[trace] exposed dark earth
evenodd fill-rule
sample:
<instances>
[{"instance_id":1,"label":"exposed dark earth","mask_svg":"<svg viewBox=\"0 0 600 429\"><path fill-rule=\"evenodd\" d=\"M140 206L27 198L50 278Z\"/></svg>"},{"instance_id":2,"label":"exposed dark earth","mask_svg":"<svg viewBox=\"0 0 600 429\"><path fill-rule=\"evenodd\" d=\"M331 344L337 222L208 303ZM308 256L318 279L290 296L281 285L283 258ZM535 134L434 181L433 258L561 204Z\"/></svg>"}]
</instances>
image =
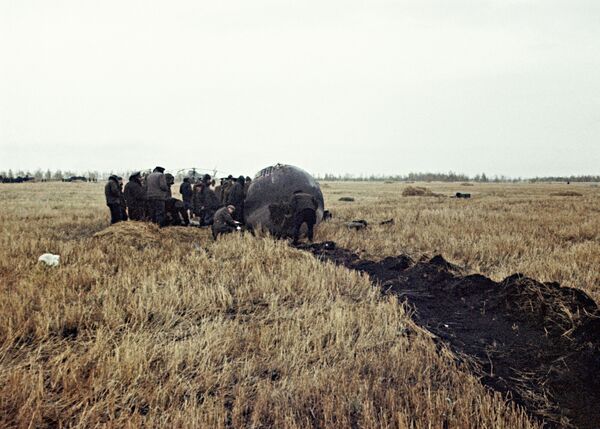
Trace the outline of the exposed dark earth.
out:
<instances>
[{"instance_id":1,"label":"exposed dark earth","mask_svg":"<svg viewBox=\"0 0 600 429\"><path fill-rule=\"evenodd\" d=\"M513 275L500 282L495 282L481 275L464 275L460 268L449 263L440 256L414 261L406 256L388 257L378 262L362 259L351 251L339 248L332 242L297 246L312 253L318 258L366 273L384 294L394 294L414 309L413 317L416 323L435 335L437 341L443 342L480 377L483 384L502 393L520 405L549 428L600 428L600 311L594 301L581 290L563 287L556 283L542 283L519 274Z\"/></svg>"}]
</instances>

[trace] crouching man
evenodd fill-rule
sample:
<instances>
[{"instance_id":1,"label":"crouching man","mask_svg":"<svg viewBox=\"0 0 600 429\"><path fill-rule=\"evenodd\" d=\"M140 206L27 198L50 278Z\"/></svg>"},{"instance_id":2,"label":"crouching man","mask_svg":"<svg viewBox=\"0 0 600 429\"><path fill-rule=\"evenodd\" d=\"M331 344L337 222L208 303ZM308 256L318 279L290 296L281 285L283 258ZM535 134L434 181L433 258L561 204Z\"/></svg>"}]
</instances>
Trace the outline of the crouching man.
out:
<instances>
[{"instance_id":1,"label":"crouching man","mask_svg":"<svg viewBox=\"0 0 600 429\"><path fill-rule=\"evenodd\" d=\"M188 226L190 222L187 210L185 208L184 202L178 199L171 197L165 201L166 213L166 219L165 224L171 226Z\"/></svg>"},{"instance_id":2,"label":"crouching man","mask_svg":"<svg viewBox=\"0 0 600 429\"><path fill-rule=\"evenodd\" d=\"M307 224L307 237L310 243L313 241L313 236L314 226L316 222L316 211L318 207L318 202L313 196L299 190L294 192L290 202L291 209L293 216L294 225L293 230L293 244L298 244L299 242L301 228L303 224Z\"/></svg>"},{"instance_id":3,"label":"crouching man","mask_svg":"<svg viewBox=\"0 0 600 429\"><path fill-rule=\"evenodd\" d=\"M235 206L229 205L230 206L223 207L217 210L214 216L214 221L212 227L212 234L215 241L219 235L223 234L227 234L232 232L236 230L241 230L241 224L233 219L232 215L235 211Z\"/></svg>"}]
</instances>

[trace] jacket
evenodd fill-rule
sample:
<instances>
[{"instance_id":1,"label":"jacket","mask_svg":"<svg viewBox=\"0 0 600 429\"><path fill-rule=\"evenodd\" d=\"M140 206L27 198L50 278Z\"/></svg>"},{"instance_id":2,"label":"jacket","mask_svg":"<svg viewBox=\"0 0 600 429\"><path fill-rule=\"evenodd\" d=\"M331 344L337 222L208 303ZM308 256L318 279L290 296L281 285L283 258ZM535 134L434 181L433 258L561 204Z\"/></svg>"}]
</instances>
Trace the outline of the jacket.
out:
<instances>
[{"instance_id":1,"label":"jacket","mask_svg":"<svg viewBox=\"0 0 600 429\"><path fill-rule=\"evenodd\" d=\"M121 192L117 177L113 175L109 177L109 179L105 186L105 192L106 204L109 205L117 204L121 205Z\"/></svg>"},{"instance_id":2,"label":"jacket","mask_svg":"<svg viewBox=\"0 0 600 429\"><path fill-rule=\"evenodd\" d=\"M144 190L142 186L138 181L134 180L130 180L125 186L124 191L124 197L128 208L131 209L144 208L145 202L145 195Z\"/></svg>"},{"instance_id":3,"label":"jacket","mask_svg":"<svg viewBox=\"0 0 600 429\"><path fill-rule=\"evenodd\" d=\"M237 209L242 206L244 202L244 188L242 184L237 181L230 189L227 197L226 204L236 206Z\"/></svg>"},{"instance_id":4,"label":"jacket","mask_svg":"<svg viewBox=\"0 0 600 429\"><path fill-rule=\"evenodd\" d=\"M166 179L164 174L159 172L154 172L147 176L146 182L147 188L147 199L152 200L165 200L169 197L170 191L169 187L167 185Z\"/></svg>"},{"instance_id":5,"label":"jacket","mask_svg":"<svg viewBox=\"0 0 600 429\"><path fill-rule=\"evenodd\" d=\"M214 218L214 222L212 227L214 231L220 232L221 231L229 230L233 227L234 229L237 225L229 212L226 207L222 207L215 213Z\"/></svg>"},{"instance_id":6,"label":"jacket","mask_svg":"<svg viewBox=\"0 0 600 429\"><path fill-rule=\"evenodd\" d=\"M188 182L183 182L180 186L179 190L182 196L183 201L186 202L190 202L192 201L193 193L191 184Z\"/></svg>"}]
</instances>

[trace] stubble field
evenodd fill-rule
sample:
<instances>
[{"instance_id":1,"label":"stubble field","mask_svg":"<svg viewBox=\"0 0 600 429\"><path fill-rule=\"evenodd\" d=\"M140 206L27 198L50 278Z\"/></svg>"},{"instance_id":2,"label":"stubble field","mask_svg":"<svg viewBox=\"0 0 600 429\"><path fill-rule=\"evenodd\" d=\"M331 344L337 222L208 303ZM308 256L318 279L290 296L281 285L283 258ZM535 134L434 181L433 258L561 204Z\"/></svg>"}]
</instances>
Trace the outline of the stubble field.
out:
<instances>
[{"instance_id":1,"label":"stubble field","mask_svg":"<svg viewBox=\"0 0 600 429\"><path fill-rule=\"evenodd\" d=\"M188 228L157 229L147 224L130 223L109 228L101 184L42 183L0 186L0 418L0 427L377 427L528 428L540 425L504 398L487 390L454 355L413 322L406 307L391 296L382 296L365 275L316 260L313 256L266 237L231 236L213 243L207 230ZM442 196L402 197L406 183L322 183L326 204L335 218L319 227L315 240L330 240L369 259L404 253L415 258L440 253L451 262L499 280L515 272L583 289L597 301L600 297L600 274L596 267L600 257L600 189L590 185L528 184L475 185L421 184ZM38 265L37 257L45 251L61 254L61 265L53 269ZM361 231L348 230L344 222L364 218L371 226ZM473 193L470 201L448 198L456 191ZM354 202L338 202L343 195L356 198ZM582 196L552 196L575 191ZM378 224L393 217L394 224Z\"/></svg>"}]
</instances>

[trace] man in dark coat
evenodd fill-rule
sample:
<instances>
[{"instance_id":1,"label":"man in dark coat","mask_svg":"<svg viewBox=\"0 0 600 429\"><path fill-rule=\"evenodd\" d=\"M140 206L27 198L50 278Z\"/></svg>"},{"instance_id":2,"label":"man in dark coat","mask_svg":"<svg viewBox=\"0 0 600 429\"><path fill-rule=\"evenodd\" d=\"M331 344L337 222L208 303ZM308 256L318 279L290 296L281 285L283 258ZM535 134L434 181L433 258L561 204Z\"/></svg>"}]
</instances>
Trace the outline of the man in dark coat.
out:
<instances>
[{"instance_id":1,"label":"man in dark coat","mask_svg":"<svg viewBox=\"0 0 600 429\"><path fill-rule=\"evenodd\" d=\"M221 207L221 203L215 193L210 187L205 185L204 182L200 182L196 188L193 199L193 210L195 215L199 217L201 226L212 225L213 223L215 212Z\"/></svg>"},{"instance_id":2,"label":"man in dark coat","mask_svg":"<svg viewBox=\"0 0 600 429\"><path fill-rule=\"evenodd\" d=\"M163 167L156 167L151 174L147 176L146 182L149 213L150 220L162 227L166 225L166 209L165 205L166 201L170 196L170 188L168 187Z\"/></svg>"},{"instance_id":3,"label":"man in dark coat","mask_svg":"<svg viewBox=\"0 0 600 429\"><path fill-rule=\"evenodd\" d=\"M191 183L190 179L186 177L180 186L179 190L183 200L185 210L189 212L193 209L192 204L193 192Z\"/></svg>"},{"instance_id":4,"label":"man in dark coat","mask_svg":"<svg viewBox=\"0 0 600 429\"><path fill-rule=\"evenodd\" d=\"M145 208L146 202L145 193L142 184L141 172L136 172L129 177L129 180L124 189L124 196L128 211L129 219L137 221L143 220L145 216Z\"/></svg>"},{"instance_id":5,"label":"man in dark coat","mask_svg":"<svg viewBox=\"0 0 600 429\"><path fill-rule=\"evenodd\" d=\"M219 235L231 233L237 229L241 229L240 223L233 219L232 215L235 211L235 207L231 205L223 207L216 211L214 218L214 222L212 228L213 239L216 240Z\"/></svg>"},{"instance_id":6,"label":"man in dark coat","mask_svg":"<svg viewBox=\"0 0 600 429\"><path fill-rule=\"evenodd\" d=\"M105 193L106 203L109 208L111 217L111 224L117 223L123 220L122 212L123 210L121 206L122 196L119 185L118 180L118 176L114 175L111 175L108 180L107 184L105 186Z\"/></svg>"},{"instance_id":7,"label":"man in dark coat","mask_svg":"<svg viewBox=\"0 0 600 429\"><path fill-rule=\"evenodd\" d=\"M318 201L311 195L298 190L294 192L290 202L290 207L293 218L293 243L297 244L299 240L301 225L306 223L308 229L307 234L307 238L311 243L313 239L313 232L316 221L316 211L318 207Z\"/></svg>"},{"instance_id":8,"label":"man in dark coat","mask_svg":"<svg viewBox=\"0 0 600 429\"><path fill-rule=\"evenodd\" d=\"M245 180L243 176L240 176L235 182L229 191L226 202L227 205L231 205L235 206L235 211L234 216L235 220L239 222L243 222L244 218L244 200L245 196L244 189Z\"/></svg>"}]
</instances>

